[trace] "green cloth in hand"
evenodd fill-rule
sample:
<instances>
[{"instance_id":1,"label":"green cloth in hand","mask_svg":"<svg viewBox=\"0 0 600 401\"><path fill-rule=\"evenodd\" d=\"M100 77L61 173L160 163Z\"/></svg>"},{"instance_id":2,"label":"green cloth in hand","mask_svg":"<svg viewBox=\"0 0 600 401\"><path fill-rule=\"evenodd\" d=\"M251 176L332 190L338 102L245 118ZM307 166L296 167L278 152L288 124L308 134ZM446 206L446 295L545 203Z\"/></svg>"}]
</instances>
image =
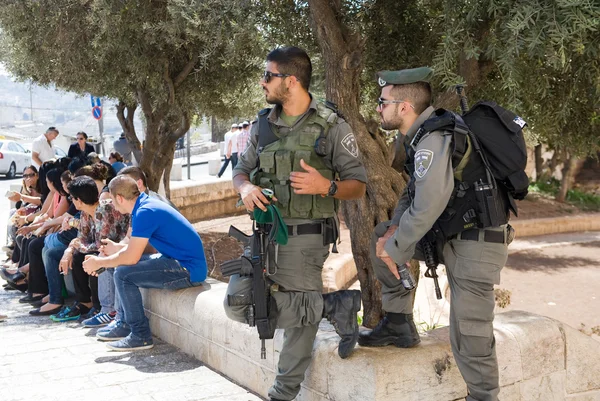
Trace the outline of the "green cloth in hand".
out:
<instances>
[{"instance_id":1,"label":"green cloth in hand","mask_svg":"<svg viewBox=\"0 0 600 401\"><path fill-rule=\"evenodd\" d=\"M273 224L269 235L269 240L273 241L281 245L286 245L288 242L288 230L279 210L275 205L269 204L271 205L266 205L267 211L265 212L256 207L253 213L255 222L259 224Z\"/></svg>"}]
</instances>

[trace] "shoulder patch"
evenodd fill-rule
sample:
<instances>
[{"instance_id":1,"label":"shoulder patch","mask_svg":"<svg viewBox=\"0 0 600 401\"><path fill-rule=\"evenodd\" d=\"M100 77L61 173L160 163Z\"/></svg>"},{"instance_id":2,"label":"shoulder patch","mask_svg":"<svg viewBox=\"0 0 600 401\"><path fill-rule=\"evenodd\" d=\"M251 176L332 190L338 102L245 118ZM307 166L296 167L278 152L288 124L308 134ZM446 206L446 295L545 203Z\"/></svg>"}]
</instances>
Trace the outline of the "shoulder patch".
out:
<instances>
[{"instance_id":1,"label":"shoulder patch","mask_svg":"<svg viewBox=\"0 0 600 401\"><path fill-rule=\"evenodd\" d=\"M431 165L433 160L434 154L433 152L427 149L422 149L417 151L414 157L415 165L415 173L419 178L423 178L427 173Z\"/></svg>"},{"instance_id":2,"label":"shoulder patch","mask_svg":"<svg viewBox=\"0 0 600 401\"><path fill-rule=\"evenodd\" d=\"M349 133L342 139L341 143L344 149L355 158L358 157L359 152L357 142L355 137L353 133Z\"/></svg>"}]
</instances>

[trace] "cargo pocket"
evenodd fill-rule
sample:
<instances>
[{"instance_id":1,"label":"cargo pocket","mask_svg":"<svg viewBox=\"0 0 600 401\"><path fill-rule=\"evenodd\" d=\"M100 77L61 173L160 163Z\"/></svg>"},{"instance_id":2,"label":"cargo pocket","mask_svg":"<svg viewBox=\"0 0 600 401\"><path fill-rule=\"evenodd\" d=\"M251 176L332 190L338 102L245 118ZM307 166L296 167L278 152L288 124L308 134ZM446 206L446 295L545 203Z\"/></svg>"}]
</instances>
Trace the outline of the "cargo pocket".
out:
<instances>
[{"instance_id":1,"label":"cargo pocket","mask_svg":"<svg viewBox=\"0 0 600 401\"><path fill-rule=\"evenodd\" d=\"M489 243L481 241L473 241L456 239L450 241L451 248L456 258L456 262L455 266L451 267L452 273L455 277L492 284L500 284L500 275L508 256L507 246L505 244Z\"/></svg>"},{"instance_id":2,"label":"cargo pocket","mask_svg":"<svg viewBox=\"0 0 600 401\"><path fill-rule=\"evenodd\" d=\"M259 156L260 164L260 168L266 173L271 174L274 172L275 168L275 157L274 153L270 152L262 152Z\"/></svg>"},{"instance_id":3,"label":"cargo pocket","mask_svg":"<svg viewBox=\"0 0 600 401\"><path fill-rule=\"evenodd\" d=\"M321 218L330 217L335 215L335 204L336 200L332 197L313 196L313 218ZM330 181L333 180L333 172L329 170L318 170L321 175Z\"/></svg>"},{"instance_id":4,"label":"cargo pocket","mask_svg":"<svg viewBox=\"0 0 600 401\"><path fill-rule=\"evenodd\" d=\"M459 351L461 355L469 357L489 357L492 353L492 347L494 343L493 330L493 326L492 322L469 320L459 320L460 341L459 343L460 349Z\"/></svg>"},{"instance_id":5,"label":"cargo pocket","mask_svg":"<svg viewBox=\"0 0 600 401\"><path fill-rule=\"evenodd\" d=\"M290 200L290 192L291 188L289 185L289 179L292 168L291 152L287 151L278 151L275 153L276 171L276 177L277 181L274 186L275 197L278 199L277 204L282 210L287 210Z\"/></svg>"},{"instance_id":6,"label":"cargo pocket","mask_svg":"<svg viewBox=\"0 0 600 401\"><path fill-rule=\"evenodd\" d=\"M293 188L290 188L290 211L291 217L298 218L307 218L310 216L310 212L312 208L312 195L307 195L295 194ZM303 159L308 164L310 164L310 159L311 151L296 151L294 156L293 167L293 171L298 172L305 172L305 170L300 167L300 160Z\"/></svg>"},{"instance_id":7,"label":"cargo pocket","mask_svg":"<svg viewBox=\"0 0 600 401\"><path fill-rule=\"evenodd\" d=\"M322 269L325 262L329 255L329 247L324 248L320 248L302 249L301 251L305 265L319 267L317 268Z\"/></svg>"}]
</instances>

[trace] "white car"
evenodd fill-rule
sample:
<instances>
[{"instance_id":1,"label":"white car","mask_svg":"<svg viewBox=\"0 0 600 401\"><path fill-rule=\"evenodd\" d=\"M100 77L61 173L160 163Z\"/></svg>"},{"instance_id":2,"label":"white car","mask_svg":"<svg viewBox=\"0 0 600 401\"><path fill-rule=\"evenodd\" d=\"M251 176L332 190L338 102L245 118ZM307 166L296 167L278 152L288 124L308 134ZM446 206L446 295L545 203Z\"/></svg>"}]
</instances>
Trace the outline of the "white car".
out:
<instances>
[{"instance_id":1,"label":"white car","mask_svg":"<svg viewBox=\"0 0 600 401\"><path fill-rule=\"evenodd\" d=\"M7 178L13 179L17 174L21 174L26 167L31 164L31 153L18 143L12 140L0 139L0 174L5 174Z\"/></svg>"}]
</instances>

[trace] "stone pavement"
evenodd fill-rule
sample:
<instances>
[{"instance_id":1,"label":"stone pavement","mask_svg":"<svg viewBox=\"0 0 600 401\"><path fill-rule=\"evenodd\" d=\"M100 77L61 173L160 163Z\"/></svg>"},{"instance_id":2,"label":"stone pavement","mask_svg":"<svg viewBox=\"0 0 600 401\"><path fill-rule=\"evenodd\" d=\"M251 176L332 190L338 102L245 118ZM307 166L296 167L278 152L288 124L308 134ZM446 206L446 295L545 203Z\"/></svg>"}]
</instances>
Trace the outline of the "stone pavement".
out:
<instances>
[{"instance_id":1,"label":"stone pavement","mask_svg":"<svg viewBox=\"0 0 600 401\"><path fill-rule=\"evenodd\" d=\"M263 400L215 372L194 358L183 353L175 347L155 338L154 349L133 353L121 353L109 351L103 343L96 340L95 335L96 329L86 329L76 322L54 323L47 317L32 317L28 316L29 305L18 304L18 298L24 295L13 291L0 290L0 314L8 315L7 321L0 323L0 401L58 400L65 401L91 401L95 400L118 401L161 401L200 400L225 401L259 401Z\"/></svg>"}]
</instances>

